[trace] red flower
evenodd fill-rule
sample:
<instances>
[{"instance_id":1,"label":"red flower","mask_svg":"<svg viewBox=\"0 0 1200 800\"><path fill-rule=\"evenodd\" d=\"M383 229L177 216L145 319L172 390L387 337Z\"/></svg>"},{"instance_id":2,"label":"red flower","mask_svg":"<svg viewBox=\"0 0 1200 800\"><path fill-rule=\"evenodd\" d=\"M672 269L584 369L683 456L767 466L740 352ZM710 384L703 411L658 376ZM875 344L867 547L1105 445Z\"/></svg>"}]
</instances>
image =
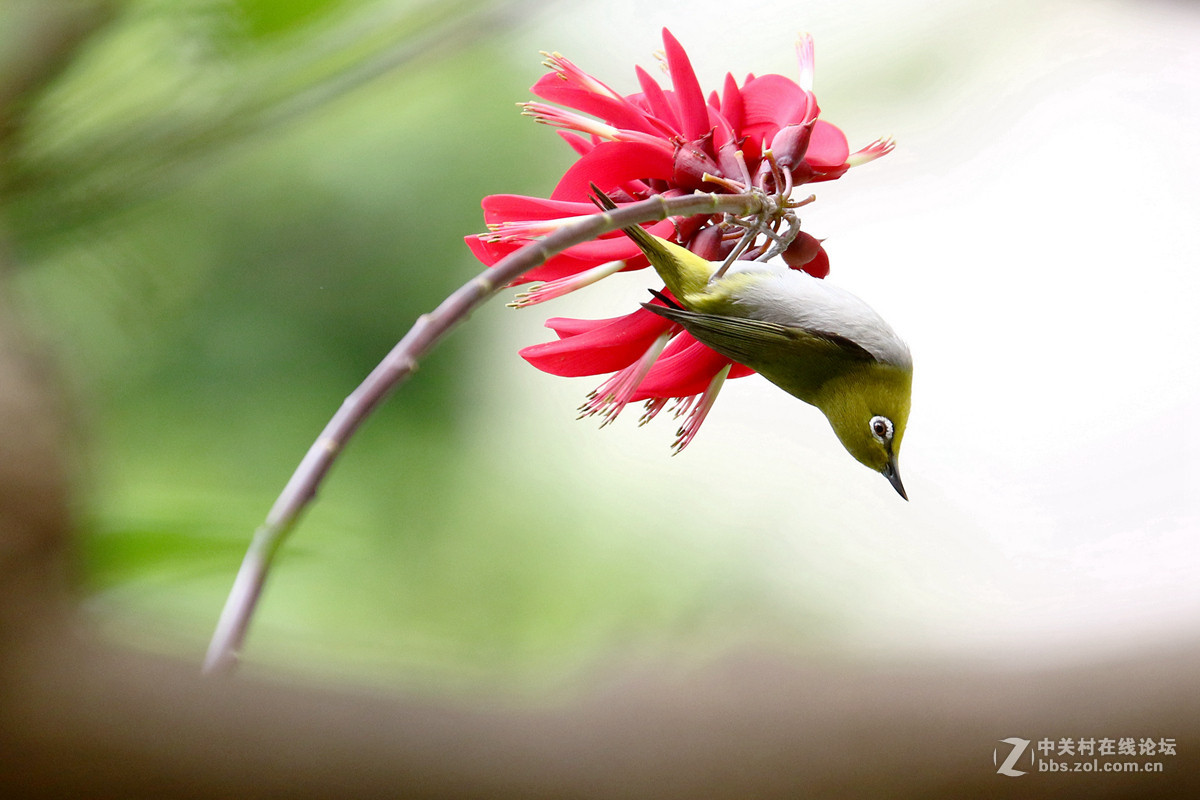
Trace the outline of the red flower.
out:
<instances>
[{"instance_id":1,"label":"red flower","mask_svg":"<svg viewBox=\"0 0 1200 800\"><path fill-rule=\"evenodd\" d=\"M890 153L893 141L884 138L851 155L843 132L819 117L819 108L812 92L813 42L807 35L799 42L800 83L778 75L748 76L741 86L728 74L721 92L704 96L684 49L664 28L665 64L672 82L666 90L641 68L636 71L641 92L623 96L555 52L544 62L552 70L531 88L533 94L554 104L527 102L524 113L555 128L580 157L562 177L549 199L495 194L482 202L489 233L466 237L467 245L488 266L531 241L596 210L590 197L593 182L619 203L694 192L744 192L754 188L785 195L800 184L837 179L851 167ZM564 377L613 373L580 408L584 416L600 413L610 423L630 401L646 401L645 422L675 401L676 416L689 413L676 442L677 452L690 443L725 379L753 374L751 369L722 357L664 318L639 308L626 316L602 320L551 319L546 323L560 338L523 349L520 355L540 370ZM644 269L649 263L629 238L616 232L566 250L523 276L517 283L542 282L531 291L519 295L513 306L528 306L568 293L619 271ZM740 229L727 233L719 216L666 219L646 228L713 261L725 259L742 235ZM782 255L786 263L822 279L829 271L828 256L818 240L801 232ZM766 246L748 249L741 258L755 258Z\"/></svg>"}]
</instances>

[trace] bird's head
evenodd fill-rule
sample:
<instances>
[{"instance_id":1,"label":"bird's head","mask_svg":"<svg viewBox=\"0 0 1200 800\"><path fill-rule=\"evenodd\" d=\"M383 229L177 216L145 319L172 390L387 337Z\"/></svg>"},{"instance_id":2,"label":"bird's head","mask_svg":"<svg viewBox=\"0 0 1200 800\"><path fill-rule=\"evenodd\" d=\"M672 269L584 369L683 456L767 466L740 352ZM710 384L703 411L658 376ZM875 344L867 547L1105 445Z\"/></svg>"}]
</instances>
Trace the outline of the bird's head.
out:
<instances>
[{"instance_id":1,"label":"bird's head","mask_svg":"<svg viewBox=\"0 0 1200 800\"><path fill-rule=\"evenodd\" d=\"M903 498L908 499L898 471L898 457L910 410L912 371L906 369L873 361L827 382L817 404L825 414L846 450L859 462L884 475Z\"/></svg>"}]
</instances>

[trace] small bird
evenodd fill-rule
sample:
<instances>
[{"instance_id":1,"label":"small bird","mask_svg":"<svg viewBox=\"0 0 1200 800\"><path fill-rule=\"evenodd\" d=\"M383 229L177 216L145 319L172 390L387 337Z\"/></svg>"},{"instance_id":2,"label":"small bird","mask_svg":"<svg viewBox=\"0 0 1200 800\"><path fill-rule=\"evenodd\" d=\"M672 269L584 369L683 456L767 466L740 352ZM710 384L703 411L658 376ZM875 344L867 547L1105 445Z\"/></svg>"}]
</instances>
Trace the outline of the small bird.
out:
<instances>
[{"instance_id":1,"label":"small bird","mask_svg":"<svg viewBox=\"0 0 1200 800\"><path fill-rule=\"evenodd\" d=\"M898 455L910 411L912 358L907 346L873 308L848 291L798 270L751 261L735 261L725 273L714 278L721 266L678 245L652 235L638 225L623 229L645 254L677 302L660 295L667 305L643 304L646 309L675 322L713 350L760 373L764 378L823 412L846 450L859 462L884 475L903 499L908 500L898 469ZM615 208L610 199L597 192L601 207Z\"/></svg>"}]
</instances>

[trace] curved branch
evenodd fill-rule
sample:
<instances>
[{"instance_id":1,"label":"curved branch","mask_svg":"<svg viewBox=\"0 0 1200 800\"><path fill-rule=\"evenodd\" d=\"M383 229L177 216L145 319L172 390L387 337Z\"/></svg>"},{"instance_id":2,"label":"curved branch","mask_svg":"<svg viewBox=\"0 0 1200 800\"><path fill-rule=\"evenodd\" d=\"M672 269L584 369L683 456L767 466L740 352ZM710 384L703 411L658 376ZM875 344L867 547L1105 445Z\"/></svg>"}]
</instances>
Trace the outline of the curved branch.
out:
<instances>
[{"instance_id":1,"label":"curved branch","mask_svg":"<svg viewBox=\"0 0 1200 800\"><path fill-rule=\"evenodd\" d=\"M411 375L421 358L472 311L523 274L563 250L613 230L633 224L675 216L725 213L743 215L759 213L770 199L759 192L743 194L698 194L672 198L656 197L609 212L598 213L571 224L508 255L449 295L436 309L419 317L410 330L346 399L307 452L254 536L224 606L206 656L204 669L208 674L233 670L275 553L314 497L318 487L353 433L395 388Z\"/></svg>"}]
</instances>

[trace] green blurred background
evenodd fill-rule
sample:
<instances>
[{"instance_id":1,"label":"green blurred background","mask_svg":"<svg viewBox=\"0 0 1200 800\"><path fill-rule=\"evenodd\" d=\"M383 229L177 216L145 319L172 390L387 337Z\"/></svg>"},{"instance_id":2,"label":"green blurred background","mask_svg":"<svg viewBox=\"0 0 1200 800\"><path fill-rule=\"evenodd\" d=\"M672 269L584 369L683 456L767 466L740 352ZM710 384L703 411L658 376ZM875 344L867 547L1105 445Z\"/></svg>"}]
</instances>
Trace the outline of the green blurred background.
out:
<instances>
[{"instance_id":1,"label":"green blurred background","mask_svg":"<svg viewBox=\"0 0 1200 800\"><path fill-rule=\"evenodd\" d=\"M1194 457L1200 383L1195 357L1200 159L1188 143L1200 124L1200 14L1195 3L1070 0L764 0L751 11L696 0L496 3L411 0L60 0L0 0L0 255L13 264L2 288L10 307L52 360L74 421L79 590L86 615L114 641L199 661L251 534L330 414L417 318L479 270L460 238L481 228L480 198L495 193L547 194L572 157L556 136L516 112L542 70L537 50L558 50L623 92L635 92L634 63L652 69L661 26L669 25L691 54L702 86L719 86L725 71L795 74L794 35L814 33L822 114L845 130L853 148L894 133L897 152L817 189L803 222L830 249L834 280L869 300L910 342L918 364L903 466L910 505L843 454L820 416L756 378L730 382L688 452L669 457L674 426L664 417L639 430L634 409L602 432L572 413L598 379L562 380L533 371L515 352L547 337L546 316L613 317L645 297L645 276L626 275L547 305L514 313L496 299L450 336L356 436L278 559L248 637L245 667L441 692L494 684L537 692L591 678L607 664L665 659L680 667L749 647L866 658L965 652L995 660L1078 659L1196 632L1200 615L1200 510Z\"/></svg>"},{"instance_id":2,"label":"green blurred background","mask_svg":"<svg viewBox=\"0 0 1200 800\"><path fill-rule=\"evenodd\" d=\"M114 637L138 646L199 657L253 529L328 416L418 316L479 270L460 238L481 228L480 198L493 192L545 193L571 159L550 132L527 123L513 107L540 71L536 52L504 53L504 34L529 9L497 3L396 3L260 0L135 0L105 7L93 35L62 53L65 69L27 98L6 158L5 236L19 265L7 288L23 322L52 352L79 424L78 507L80 576L86 611ZM731 608L756 601L751 586L732 587L726 554L664 550L653 514L631 517L609 496L590 496L569 464L492 385L497 373L528 369L496 334L512 311L482 313L443 344L356 437L278 561L250 635L247 662L354 679L450 686L465 682L564 679L614 647L690 647ZM0 24L14 35L55 21L18 3Z\"/></svg>"}]
</instances>

